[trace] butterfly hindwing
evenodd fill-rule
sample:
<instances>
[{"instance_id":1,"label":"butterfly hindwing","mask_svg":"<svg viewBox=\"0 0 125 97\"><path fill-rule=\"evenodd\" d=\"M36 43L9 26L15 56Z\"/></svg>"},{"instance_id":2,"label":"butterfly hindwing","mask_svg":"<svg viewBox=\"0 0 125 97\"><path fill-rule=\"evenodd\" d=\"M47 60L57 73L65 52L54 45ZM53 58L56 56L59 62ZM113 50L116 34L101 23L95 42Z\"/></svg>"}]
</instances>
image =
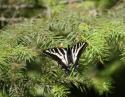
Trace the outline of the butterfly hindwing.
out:
<instances>
[{"instance_id":1,"label":"butterfly hindwing","mask_svg":"<svg viewBox=\"0 0 125 97\"><path fill-rule=\"evenodd\" d=\"M69 65L69 63L67 55L67 48L52 48L50 49L45 50L44 49L43 54L46 55L54 60L58 62L58 65L59 63L62 67L63 68L66 70L68 69Z\"/></svg>"}]
</instances>

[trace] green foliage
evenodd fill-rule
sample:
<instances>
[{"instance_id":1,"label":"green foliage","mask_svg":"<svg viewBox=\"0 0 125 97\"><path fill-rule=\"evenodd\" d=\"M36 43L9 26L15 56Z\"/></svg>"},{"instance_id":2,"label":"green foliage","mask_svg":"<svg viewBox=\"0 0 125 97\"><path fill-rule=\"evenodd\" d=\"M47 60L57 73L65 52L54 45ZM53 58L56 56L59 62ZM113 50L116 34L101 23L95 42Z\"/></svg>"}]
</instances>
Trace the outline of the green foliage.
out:
<instances>
[{"instance_id":1,"label":"green foliage","mask_svg":"<svg viewBox=\"0 0 125 97\"><path fill-rule=\"evenodd\" d=\"M54 85L51 91L51 92L53 95L53 97L67 97L67 94L69 94L69 90L65 87L60 85L56 85L55 87Z\"/></svg>"},{"instance_id":2,"label":"green foliage","mask_svg":"<svg viewBox=\"0 0 125 97\"><path fill-rule=\"evenodd\" d=\"M111 92L110 89L112 89L111 83L109 79L100 78L102 79L97 78L93 78L92 80L92 84L93 84L95 90L98 91L99 95L103 95L101 94Z\"/></svg>"},{"instance_id":3,"label":"green foliage","mask_svg":"<svg viewBox=\"0 0 125 97\"><path fill-rule=\"evenodd\" d=\"M115 17L102 17L93 19L93 21L87 20L83 21L85 17L83 17L75 13L65 12L66 13L61 13L56 16L54 16L48 20L39 19L33 20L27 20L22 23L15 24L7 27L0 33L0 63L0 88L3 92L1 94L7 94L8 97L28 97L29 95L32 97L42 96L47 97L67 97L71 93L70 89L74 86L84 92L85 85L88 88L94 87L95 91L101 95L110 91L112 87L112 80L111 75L116 71L121 69L125 61L125 51L124 47L125 47L124 43L125 39L124 37L125 33L125 27L124 29L125 23L121 20L117 19L114 21ZM80 41L87 41L89 45L82 55L80 59L80 66L77 72L73 72L68 76L61 70L60 65L58 66L56 62L42 55L42 50L53 47L66 47L69 45L76 43ZM95 67L100 63L106 68L103 70L99 70ZM114 62L117 65L114 68Z\"/></svg>"}]
</instances>

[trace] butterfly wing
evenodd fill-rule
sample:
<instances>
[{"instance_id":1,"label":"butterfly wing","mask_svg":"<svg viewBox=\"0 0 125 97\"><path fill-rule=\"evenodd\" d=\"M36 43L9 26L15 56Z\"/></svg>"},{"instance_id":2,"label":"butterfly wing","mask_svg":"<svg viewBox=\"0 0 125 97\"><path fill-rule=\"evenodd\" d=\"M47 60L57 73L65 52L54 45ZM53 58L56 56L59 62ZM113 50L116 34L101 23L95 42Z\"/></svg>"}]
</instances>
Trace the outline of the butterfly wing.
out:
<instances>
[{"instance_id":1,"label":"butterfly wing","mask_svg":"<svg viewBox=\"0 0 125 97\"><path fill-rule=\"evenodd\" d=\"M58 65L59 63L62 67L64 69L68 71L69 67L69 63L67 55L68 53L67 52L67 48L51 48L53 49L48 49L43 51L43 54L46 55L54 60L58 62Z\"/></svg>"},{"instance_id":2,"label":"butterfly wing","mask_svg":"<svg viewBox=\"0 0 125 97\"><path fill-rule=\"evenodd\" d=\"M86 43L88 42L81 42L79 43L78 43L75 45L71 47L71 50L72 62L73 63L75 68L77 68L79 59L83 51L84 51L88 44Z\"/></svg>"}]
</instances>

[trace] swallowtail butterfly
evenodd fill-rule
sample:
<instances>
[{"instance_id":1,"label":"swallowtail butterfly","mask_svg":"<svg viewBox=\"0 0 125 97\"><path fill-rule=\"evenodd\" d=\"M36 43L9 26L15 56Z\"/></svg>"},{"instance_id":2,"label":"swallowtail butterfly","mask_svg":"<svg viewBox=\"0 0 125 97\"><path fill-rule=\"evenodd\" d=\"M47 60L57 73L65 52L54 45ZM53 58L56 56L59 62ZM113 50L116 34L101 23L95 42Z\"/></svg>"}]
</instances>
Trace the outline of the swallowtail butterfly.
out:
<instances>
[{"instance_id":1,"label":"swallowtail butterfly","mask_svg":"<svg viewBox=\"0 0 125 97\"><path fill-rule=\"evenodd\" d=\"M72 67L76 70L78 68L79 64L78 61L79 63L79 59L83 51L84 51L88 44L86 43L88 42L82 42L78 43L74 45L71 47L68 46L68 48L53 48L47 49L43 51L43 54L46 55L54 60L58 62L58 64L60 64L63 70L64 69L68 74L70 71L70 67ZM73 66L71 66L72 63Z\"/></svg>"}]
</instances>

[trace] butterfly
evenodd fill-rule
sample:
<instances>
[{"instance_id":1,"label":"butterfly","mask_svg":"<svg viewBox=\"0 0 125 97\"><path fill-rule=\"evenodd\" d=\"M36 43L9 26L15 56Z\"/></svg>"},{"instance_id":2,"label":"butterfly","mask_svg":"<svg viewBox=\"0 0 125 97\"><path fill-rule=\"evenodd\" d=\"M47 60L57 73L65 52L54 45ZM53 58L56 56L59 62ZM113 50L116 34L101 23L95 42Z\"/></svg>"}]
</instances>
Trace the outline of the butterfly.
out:
<instances>
[{"instance_id":1,"label":"butterfly","mask_svg":"<svg viewBox=\"0 0 125 97\"><path fill-rule=\"evenodd\" d=\"M60 64L62 68L63 69L67 72L65 73L69 73L70 72L70 68L73 67L75 71L78 67L79 65L79 60L82 53L84 51L88 44L87 42L80 42L70 47L68 44L68 48L53 48L47 49L43 51L43 54L49 57L58 62L58 64Z\"/></svg>"}]
</instances>

